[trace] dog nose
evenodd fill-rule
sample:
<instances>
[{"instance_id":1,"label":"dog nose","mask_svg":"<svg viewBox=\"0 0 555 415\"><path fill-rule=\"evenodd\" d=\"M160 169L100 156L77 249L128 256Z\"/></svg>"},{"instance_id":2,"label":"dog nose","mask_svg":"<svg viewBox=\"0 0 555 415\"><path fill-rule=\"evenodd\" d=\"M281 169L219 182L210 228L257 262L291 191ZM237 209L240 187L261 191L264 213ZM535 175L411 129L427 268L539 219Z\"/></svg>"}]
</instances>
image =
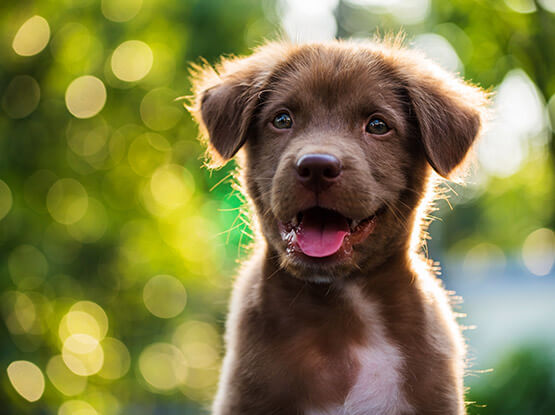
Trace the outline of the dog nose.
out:
<instances>
[{"instance_id":1,"label":"dog nose","mask_svg":"<svg viewBox=\"0 0 555 415\"><path fill-rule=\"evenodd\" d=\"M317 192L325 190L329 187L336 181L340 174L342 169L340 161L335 156L328 154L307 154L300 157L296 163L297 178L304 186L310 190Z\"/></svg>"}]
</instances>

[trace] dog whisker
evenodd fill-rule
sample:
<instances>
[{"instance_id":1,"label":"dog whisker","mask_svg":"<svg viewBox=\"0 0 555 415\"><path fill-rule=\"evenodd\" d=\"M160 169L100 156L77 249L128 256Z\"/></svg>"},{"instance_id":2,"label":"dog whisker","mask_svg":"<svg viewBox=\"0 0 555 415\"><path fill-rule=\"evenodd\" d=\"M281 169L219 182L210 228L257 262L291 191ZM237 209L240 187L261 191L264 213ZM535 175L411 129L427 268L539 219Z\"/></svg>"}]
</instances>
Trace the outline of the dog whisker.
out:
<instances>
[{"instance_id":1,"label":"dog whisker","mask_svg":"<svg viewBox=\"0 0 555 415\"><path fill-rule=\"evenodd\" d=\"M232 181L234 180L233 176L233 172L229 172L226 176L221 179L209 189L209 192L211 192L221 184L231 178L231 182Z\"/></svg>"}]
</instances>

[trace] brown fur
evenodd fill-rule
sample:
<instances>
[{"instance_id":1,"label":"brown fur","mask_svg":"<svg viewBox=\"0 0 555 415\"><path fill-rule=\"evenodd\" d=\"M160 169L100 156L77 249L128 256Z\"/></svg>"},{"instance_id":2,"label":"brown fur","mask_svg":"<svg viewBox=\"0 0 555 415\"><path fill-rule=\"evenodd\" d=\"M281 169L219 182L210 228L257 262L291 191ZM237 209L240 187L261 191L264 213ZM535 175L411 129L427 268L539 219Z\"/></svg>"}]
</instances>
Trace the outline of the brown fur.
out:
<instances>
[{"instance_id":1,"label":"brown fur","mask_svg":"<svg viewBox=\"0 0 555 415\"><path fill-rule=\"evenodd\" d=\"M209 150L216 165L225 162L242 148L241 167L243 188L249 196L261 231L252 258L244 267L235 285L226 332L227 349L219 391L214 406L215 415L262 414L346 413L325 408L342 408L365 365L352 350L366 350L370 359L383 340L402 357L399 401L406 400L406 405L387 403L387 414L463 414L463 341L442 287L425 262L411 252L411 237L420 233L422 202L430 183L432 169L446 178L463 160L481 128L487 97L482 91L450 75L416 53L393 44L338 42L297 46L275 42L259 48L251 57L226 60L215 71L208 67L196 69L193 113L209 140ZM363 219L379 212L375 230L344 262L306 261L288 253L277 224L316 204L337 211L351 219ZM314 152L330 154L342 161L343 169L339 182L317 196L298 183L293 166L300 155ZM386 137L369 137L364 131L365 122L372 113L379 113L393 129ZM294 119L294 128L286 131L272 129L269 125L276 112L287 107ZM359 406L353 414L374 414ZM374 310L371 315L360 310Z\"/></svg>"}]
</instances>

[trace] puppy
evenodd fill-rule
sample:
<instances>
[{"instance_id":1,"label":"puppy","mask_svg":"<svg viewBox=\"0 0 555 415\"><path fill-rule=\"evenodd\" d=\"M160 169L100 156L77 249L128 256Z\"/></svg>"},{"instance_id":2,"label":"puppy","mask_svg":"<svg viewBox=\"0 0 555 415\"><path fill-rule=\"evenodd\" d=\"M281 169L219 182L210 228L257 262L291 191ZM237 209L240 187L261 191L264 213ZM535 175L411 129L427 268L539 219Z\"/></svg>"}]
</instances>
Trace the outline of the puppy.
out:
<instances>
[{"instance_id":1,"label":"puppy","mask_svg":"<svg viewBox=\"0 0 555 415\"><path fill-rule=\"evenodd\" d=\"M458 79L416 53L391 42L364 43L336 42L324 44L293 45L274 42L258 48L250 57L225 60L215 69L198 67L194 76L194 101L192 111L208 141L208 148L214 163L222 165L241 149L239 160L241 183L252 205L258 237L253 254L235 282L226 331L227 348L213 413L217 415L353 415L464 414L465 408L463 394L464 344L446 294L429 263L416 254L434 174L447 178L462 161L479 134L488 98L483 91Z\"/></svg>"}]
</instances>

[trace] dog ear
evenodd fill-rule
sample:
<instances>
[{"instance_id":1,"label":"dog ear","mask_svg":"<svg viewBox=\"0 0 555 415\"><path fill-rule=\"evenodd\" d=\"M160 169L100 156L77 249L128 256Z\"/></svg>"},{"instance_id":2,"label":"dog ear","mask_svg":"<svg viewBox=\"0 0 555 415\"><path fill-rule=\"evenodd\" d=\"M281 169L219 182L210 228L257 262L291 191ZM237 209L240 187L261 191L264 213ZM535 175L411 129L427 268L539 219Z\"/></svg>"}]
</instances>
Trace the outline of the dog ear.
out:
<instances>
[{"instance_id":1,"label":"dog ear","mask_svg":"<svg viewBox=\"0 0 555 415\"><path fill-rule=\"evenodd\" d=\"M486 116L486 107L488 100L488 95L481 89L463 81L453 76L429 61L422 58L418 64L413 63L408 84L408 91L414 112L416 116L424 149L428 162L441 176L447 178L454 169L462 163L475 140L479 135Z\"/></svg>"},{"instance_id":2,"label":"dog ear","mask_svg":"<svg viewBox=\"0 0 555 415\"><path fill-rule=\"evenodd\" d=\"M249 57L223 60L214 70L211 66L197 67L193 68L193 105L189 108L200 127L201 131L208 140L207 146L212 165L221 166L235 155L247 139L252 120L259 102L260 95L274 67L277 63L284 49L281 44L269 44L262 47Z\"/></svg>"}]
</instances>

